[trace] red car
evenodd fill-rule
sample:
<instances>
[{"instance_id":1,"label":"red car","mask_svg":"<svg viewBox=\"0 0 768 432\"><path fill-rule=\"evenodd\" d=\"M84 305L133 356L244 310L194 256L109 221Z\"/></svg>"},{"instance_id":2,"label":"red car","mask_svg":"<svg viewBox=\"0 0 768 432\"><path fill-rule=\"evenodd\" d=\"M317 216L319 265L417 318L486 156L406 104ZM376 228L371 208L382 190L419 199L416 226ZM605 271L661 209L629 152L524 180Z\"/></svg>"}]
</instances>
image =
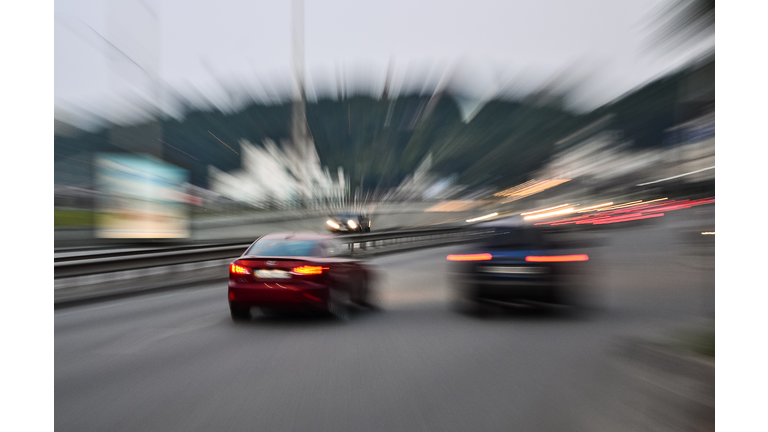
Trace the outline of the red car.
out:
<instances>
[{"instance_id":1,"label":"red car","mask_svg":"<svg viewBox=\"0 0 768 432\"><path fill-rule=\"evenodd\" d=\"M249 247L243 255L230 264L229 273L228 297L231 316L234 321L249 320L251 307L259 307L265 310L285 310L326 311L342 319L348 319L350 306L354 304L371 307L371 294L369 284L373 276L373 271L357 259L352 259L348 248L333 236L307 233L270 234L260 238Z\"/></svg>"}]
</instances>

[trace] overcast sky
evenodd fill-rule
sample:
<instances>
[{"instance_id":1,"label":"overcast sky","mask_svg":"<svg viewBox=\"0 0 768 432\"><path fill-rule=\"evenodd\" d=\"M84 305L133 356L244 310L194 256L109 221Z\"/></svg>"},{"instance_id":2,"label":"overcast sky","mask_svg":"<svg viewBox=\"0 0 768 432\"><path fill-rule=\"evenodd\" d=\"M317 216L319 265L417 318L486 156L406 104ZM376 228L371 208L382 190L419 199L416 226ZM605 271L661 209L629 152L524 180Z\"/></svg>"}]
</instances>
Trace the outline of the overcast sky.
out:
<instances>
[{"instance_id":1,"label":"overcast sky","mask_svg":"<svg viewBox=\"0 0 768 432\"><path fill-rule=\"evenodd\" d=\"M446 70L453 70L453 84L475 100L504 91L529 89L565 72L568 79L585 77L576 101L588 107L610 100L684 62L684 56L645 52L651 15L665 0L646 0L426 1L305 0L305 55L310 97L316 89L335 89L337 69L343 71L346 81L381 89L390 59L394 60L394 87L408 76L409 89L419 88L426 82L437 83ZM131 111L128 95L153 100L171 87L195 99L193 88L224 109L229 105L221 84L267 99L287 84L291 73L291 0L59 0L55 1L55 105L69 109L78 106L111 118ZM159 81L161 91L150 84Z\"/></svg>"}]
</instances>

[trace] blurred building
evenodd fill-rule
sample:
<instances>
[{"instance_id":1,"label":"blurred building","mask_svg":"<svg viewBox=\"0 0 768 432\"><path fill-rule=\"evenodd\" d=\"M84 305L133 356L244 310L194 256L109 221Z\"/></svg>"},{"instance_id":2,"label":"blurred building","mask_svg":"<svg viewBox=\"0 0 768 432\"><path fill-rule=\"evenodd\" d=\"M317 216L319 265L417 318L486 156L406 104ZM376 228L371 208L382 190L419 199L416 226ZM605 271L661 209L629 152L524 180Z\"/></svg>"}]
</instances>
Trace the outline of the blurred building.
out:
<instances>
[{"instance_id":1,"label":"blurred building","mask_svg":"<svg viewBox=\"0 0 768 432\"><path fill-rule=\"evenodd\" d=\"M440 177L431 172L432 162L432 155L429 153L417 168L412 175L407 176L398 187L391 190L381 200L401 202L439 200L448 199L465 190L465 187L455 183L457 176L453 175L448 177Z\"/></svg>"},{"instance_id":2,"label":"blurred building","mask_svg":"<svg viewBox=\"0 0 768 432\"><path fill-rule=\"evenodd\" d=\"M261 207L291 207L301 204L308 205L343 200L347 193L343 170L339 171L337 179L333 179L327 169L322 170L318 159L302 157L300 150L290 146L279 148L272 140L266 140L263 146L257 146L245 141L241 141L242 157L241 168L228 173L219 170L213 166L209 166L209 182L211 190L234 201L242 202Z\"/></svg>"},{"instance_id":3,"label":"blurred building","mask_svg":"<svg viewBox=\"0 0 768 432\"><path fill-rule=\"evenodd\" d=\"M607 129L611 117L604 118L557 143L561 148L543 168L533 174L536 179L572 179L572 185L580 188L585 193L599 193L611 190L618 193L631 193L637 191L637 186L649 183L653 184L666 182L684 188L704 182L713 181L715 176L714 169L707 169L715 166L714 112L675 127L674 131L681 138L664 146L648 149L633 148L631 141L624 139L620 131Z\"/></svg>"},{"instance_id":4,"label":"blurred building","mask_svg":"<svg viewBox=\"0 0 768 432\"><path fill-rule=\"evenodd\" d=\"M677 123L681 124L707 115L715 111L715 58L714 51L695 61L686 68L681 81L678 86L677 115Z\"/></svg>"},{"instance_id":5,"label":"blurred building","mask_svg":"<svg viewBox=\"0 0 768 432\"><path fill-rule=\"evenodd\" d=\"M687 173L695 173L680 178L683 183L694 183L703 181L714 180L715 176L714 169L708 171L707 168L715 166L715 113L711 112L679 125L670 130L674 137L669 147L665 152L665 167L659 172L661 179Z\"/></svg>"},{"instance_id":6,"label":"blurred building","mask_svg":"<svg viewBox=\"0 0 768 432\"><path fill-rule=\"evenodd\" d=\"M676 84L677 92L674 99L676 125L664 131L664 138L650 146L639 147L625 135L611 113L557 142L555 146L556 151L546 165L532 175L537 179L571 179L570 188L578 188L581 194L610 192L624 194L643 191L637 185L660 188L665 192L677 191L681 192L708 191L714 194L715 164L715 133L714 54L689 66L680 73ZM649 115L648 128L652 119Z\"/></svg>"},{"instance_id":7,"label":"blurred building","mask_svg":"<svg viewBox=\"0 0 768 432\"><path fill-rule=\"evenodd\" d=\"M262 148L241 140L242 155L241 168L227 174L213 167L209 167L209 185L212 190L230 199L262 207L326 206L332 203L341 205L346 198L347 190L343 170L339 169L337 180L332 179L327 167L323 170L306 117L305 67L304 62L304 8L303 1L299 0L292 3L292 52L295 83L290 124L290 140L282 140L280 148L271 140L265 140Z\"/></svg>"}]
</instances>

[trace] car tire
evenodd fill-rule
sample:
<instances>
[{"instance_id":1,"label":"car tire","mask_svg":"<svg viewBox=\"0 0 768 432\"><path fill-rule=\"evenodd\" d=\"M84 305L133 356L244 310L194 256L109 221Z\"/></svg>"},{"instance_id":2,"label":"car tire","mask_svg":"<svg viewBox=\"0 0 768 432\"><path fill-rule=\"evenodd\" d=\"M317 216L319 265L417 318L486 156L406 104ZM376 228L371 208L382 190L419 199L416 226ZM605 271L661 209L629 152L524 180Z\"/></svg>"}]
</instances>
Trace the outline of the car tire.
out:
<instances>
[{"instance_id":1,"label":"car tire","mask_svg":"<svg viewBox=\"0 0 768 432\"><path fill-rule=\"evenodd\" d=\"M246 307L238 306L230 304L230 311L232 320L236 322L240 322L249 321L251 318L250 308Z\"/></svg>"},{"instance_id":2,"label":"car tire","mask_svg":"<svg viewBox=\"0 0 768 432\"><path fill-rule=\"evenodd\" d=\"M350 310L349 306L350 296L348 291L343 291L338 289L330 288L328 293L327 308L328 313L337 318L346 321L350 319Z\"/></svg>"},{"instance_id":3,"label":"car tire","mask_svg":"<svg viewBox=\"0 0 768 432\"><path fill-rule=\"evenodd\" d=\"M488 314L489 310L489 305L481 301L477 298L471 295L472 290L462 287L455 292L452 303L452 309L457 312L464 315L476 317L482 317Z\"/></svg>"},{"instance_id":4,"label":"car tire","mask_svg":"<svg viewBox=\"0 0 768 432\"><path fill-rule=\"evenodd\" d=\"M456 310L460 313L469 316L479 318L486 317L489 313L489 306L481 301L472 299L466 299L456 304Z\"/></svg>"},{"instance_id":5,"label":"car tire","mask_svg":"<svg viewBox=\"0 0 768 432\"><path fill-rule=\"evenodd\" d=\"M377 293L370 288L370 282L368 279L364 279L360 288L360 297L357 303L362 306L372 310L380 309L379 305L380 303Z\"/></svg>"}]
</instances>

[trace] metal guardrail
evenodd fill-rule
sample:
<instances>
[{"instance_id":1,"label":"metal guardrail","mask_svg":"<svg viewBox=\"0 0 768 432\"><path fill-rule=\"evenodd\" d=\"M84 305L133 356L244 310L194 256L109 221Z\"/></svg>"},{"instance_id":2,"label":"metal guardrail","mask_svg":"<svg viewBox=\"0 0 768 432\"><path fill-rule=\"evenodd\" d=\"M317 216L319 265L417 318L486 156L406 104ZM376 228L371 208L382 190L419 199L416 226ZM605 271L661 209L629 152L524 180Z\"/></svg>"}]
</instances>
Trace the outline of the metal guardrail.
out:
<instances>
[{"instance_id":1,"label":"metal guardrail","mask_svg":"<svg viewBox=\"0 0 768 432\"><path fill-rule=\"evenodd\" d=\"M225 242L216 242L156 247L135 248L120 250L97 250L91 252L55 252L54 259L54 263L59 263L111 258L116 257L126 257L139 256L152 253L179 252L187 252L217 247L238 246L252 242L252 238Z\"/></svg>"},{"instance_id":2,"label":"metal guardrail","mask_svg":"<svg viewBox=\"0 0 768 432\"><path fill-rule=\"evenodd\" d=\"M378 248L444 239L455 237L461 237L473 234L464 227L452 227L448 228L419 229L394 231L377 233L357 234L350 234L339 236L342 243L347 244L354 255L356 245L359 250L367 251Z\"/></svg>"},{"instance_id":3,"label":"metal guardrail","mask_svg":"<svg viewBox=\"0 0 768 432\"><path fill-rule=\"evenodd\" d=\"M102 274L119 271L135 270L147 268L234 258L239 257L252 242L229 243L173 247L150 250L126 251L107 253L96 253L91 255L54 258L54 279ZM466 227L451 227L354 234L338 235L339 240L348 246L353 254L367 254L377 250L394 246L404 246L437 241L450 241L481 236L478 231L466 230Z\"/></svg>"},{"instance_id":4,"label":"metal guardrail","mask_svg":"<svg viewBox=\"0 0 768 432\"><path fill-rule=\"evenodd\" d=\"M83 276L129 270L134 270L152 267L173 265L215 260L239 256L251 243L245 244L211 247L203 247L191 250L175 251L166 251L136 254L121 255L84 259L54 263L54 279L70 277Z\"/></svg>"}]
</instances>

